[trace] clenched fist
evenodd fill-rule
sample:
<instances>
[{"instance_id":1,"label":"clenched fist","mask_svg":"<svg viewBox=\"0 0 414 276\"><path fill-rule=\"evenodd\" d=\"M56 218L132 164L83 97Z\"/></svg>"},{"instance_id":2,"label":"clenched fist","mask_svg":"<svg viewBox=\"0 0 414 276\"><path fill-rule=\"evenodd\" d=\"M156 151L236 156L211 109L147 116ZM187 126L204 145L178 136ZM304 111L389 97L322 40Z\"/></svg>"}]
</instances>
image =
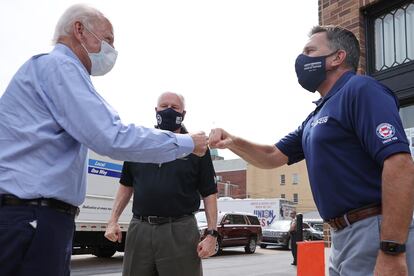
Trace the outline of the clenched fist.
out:
<instances>
[{"instance_id":1,"label":"clenched fist","mask_svg":"<svg viewBox=\"0 0 414 276\"><path fill-rule=\"evenodd\" d=\"M104 236L109 240L113 242L117 242L117 240L120 244L122 240L122 232L118 223L114 222L109 222L107 226L106 232L105 232Z\"/></svg>"},{"instance_id":2,"label":"clenched fist","mask_svg":"<svg viewBox=\"0 0 414 276\"><path fill-rule=\"evenodd\" d=\"M193 153L198 156L200 157L204 156L207 150L208 146L208 138L205 134L205 133L201 131L199 132L190 134L190 135L193 140L194 144L194 148Z\"/></svg>"},{"instance_id":3,"label":"clenched fist","mask_svg":"<svg viewBox=\"0 0 414 276\"><path fill-rule=\"evenodd\" d=\"M211 130L209 137L209 146L212 148L224 149L229 148L229 147L233 142L233 136L224 130L220 128L216 128Z\"/></svg>"},{"instance_id":4,"label":"clenched fist","mask_svg":"<svg viewBox=\"0 0 414 276\"><path fill-rule=\"evenodd\" d=\"M207 235L207 237L200 242L197 247L197 252L199 257L202 258L207 258L213 255L214 255L215 251L217 238Z\"/></svg>"}]
</instances>

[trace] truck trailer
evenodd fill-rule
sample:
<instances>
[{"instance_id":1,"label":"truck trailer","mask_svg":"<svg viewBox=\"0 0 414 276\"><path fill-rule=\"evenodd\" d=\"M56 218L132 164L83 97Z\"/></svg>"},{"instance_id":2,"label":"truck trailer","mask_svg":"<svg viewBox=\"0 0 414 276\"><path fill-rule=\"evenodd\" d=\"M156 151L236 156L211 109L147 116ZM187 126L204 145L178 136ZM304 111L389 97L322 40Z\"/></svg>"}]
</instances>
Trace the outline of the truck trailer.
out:
<instances>
[{"instance_id":1,"label":"truck trailer","mask_svg":"<svg viewBox=\"0 0 414 276\"><path fill-rule=\"evenodd\" d=\"M266 228L274 221L284 219L290 219L290 212L296 209L294 202L285 199L279 198L269 198L253 199L249 198L245 199L236 199L225 197L223 197L218 199L217 203L219 212L242 212L255 214L258 217L262 227ZM200 210L204 209L203 202L201 202Z\"/></svg>"},{"instance_id":2,"label":"truck trailer","mask_svg":"<svg viewBox=\"0 0 414 276\"><path fill-rule=\"evenodd\" d=\"M119 220L119 223L123 234L122 243L115 243L108 240L104 237L107 223L109 219L118 187L122 169L123 162L114 160L107 157L101 156L92 151L89 151L88 169L87 178L87 188L86 197L84 202L80 207L80 212L75 221L76 228L74 233L72 254L92 254L98 257L110 257L117 251L124 251L126 233L132 216L132 200L129 202Z\"/></svg>"}]
</instances>

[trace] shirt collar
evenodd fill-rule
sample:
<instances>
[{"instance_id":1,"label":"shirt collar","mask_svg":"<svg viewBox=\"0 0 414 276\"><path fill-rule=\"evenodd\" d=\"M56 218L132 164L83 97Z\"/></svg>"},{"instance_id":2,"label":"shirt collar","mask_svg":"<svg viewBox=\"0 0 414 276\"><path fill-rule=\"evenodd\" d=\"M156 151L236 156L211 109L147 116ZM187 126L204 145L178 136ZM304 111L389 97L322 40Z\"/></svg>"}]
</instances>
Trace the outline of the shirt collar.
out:
<instances>
[{"instance_id":1,"label":"shirt collar","mask_svg":"<svg viewBox=\"0 0 414 276\"><path fill-rule=\"evenodd\" d=\"M53 52L57 52L61 54L65 55L75 60L85 71L89 76L89 72L88 72L83 64L74 52L66 45L62 43L56 43L55 48L54 46Z\"/></svg>"},{"instance_id":2,"label":"shirt collar","mask_svg":"<svg viewBox=\"0 0 414 276\"><path fill-rule=\"evenodd\" d=\"M318 106L316 107L322 106L328 99L334 95L347 83L349 79L355 75L355 72L353 71L347 71L339 78L329 92L323 97L322 97L316 101L312 102L314 103Z\"/></svg>"}]
</instances>

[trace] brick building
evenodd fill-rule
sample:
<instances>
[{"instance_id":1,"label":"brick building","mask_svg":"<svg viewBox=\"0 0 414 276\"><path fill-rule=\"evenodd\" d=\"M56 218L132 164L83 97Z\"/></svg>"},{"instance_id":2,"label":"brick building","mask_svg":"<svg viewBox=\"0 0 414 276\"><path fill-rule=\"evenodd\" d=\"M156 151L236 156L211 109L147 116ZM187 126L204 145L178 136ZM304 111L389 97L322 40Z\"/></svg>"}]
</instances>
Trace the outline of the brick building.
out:
<instances>
[{"instance_id":1,"label":"brick building","mask_svg":"<svg viewBox=\"0 0 414 276\"><path fill-rule=\"evenodd\" d=\"M230 160L213 160L213 163L217 178L218 194L219 197L245 198L246 198L246 162L241 159L232 159Z\"/></svg>"},{"instance_id":2,"label":"brick building","mask_svg":"<svg viewBox=\"0 0 414 276\"><path fill-rule=\"evenodd\" d=\"M392 89L399 99L401 106L401 115L408 137L414 136L414 80L413 76L414 70L414 0L318 0L319 25L340 25L352 31L360 41L361 47L361 54L359 72L374 77Z\"/></svg>"}]
</instances>

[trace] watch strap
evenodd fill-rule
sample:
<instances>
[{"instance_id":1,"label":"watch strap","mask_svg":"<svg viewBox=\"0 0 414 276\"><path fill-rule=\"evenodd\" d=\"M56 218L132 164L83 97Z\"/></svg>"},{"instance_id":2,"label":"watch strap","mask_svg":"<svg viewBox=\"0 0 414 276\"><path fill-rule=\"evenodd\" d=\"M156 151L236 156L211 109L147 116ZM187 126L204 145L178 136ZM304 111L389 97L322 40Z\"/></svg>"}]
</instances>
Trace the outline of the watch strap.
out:
<instances>
[{"instance_id":1,"label":"watch strap","mask_svg":"<svg viewBox=\"0 0 414 276\"><path fill-rule=\"evenodd\" d=\"M211 229L207 229L205 232L206 235L210 235L214 237L218 237L219 234L217 230Z\"/></svg>"}]
</instances>

